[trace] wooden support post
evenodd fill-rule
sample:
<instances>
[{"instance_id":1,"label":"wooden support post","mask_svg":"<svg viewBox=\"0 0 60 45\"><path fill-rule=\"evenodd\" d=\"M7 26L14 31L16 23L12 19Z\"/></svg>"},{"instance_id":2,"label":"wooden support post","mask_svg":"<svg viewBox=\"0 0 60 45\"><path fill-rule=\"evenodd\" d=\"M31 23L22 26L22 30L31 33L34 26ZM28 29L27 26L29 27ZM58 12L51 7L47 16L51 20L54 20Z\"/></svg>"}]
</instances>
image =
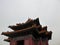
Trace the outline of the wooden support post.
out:
<instances>
[{"instance_id":1,"label":"wooden support post","mask_svg":"<svg viewBox=\"0 0 60 45\"><path fill-rule=\"evenodd\" d=\"M38 42L38 45L48 45L48 40L44 40L40 39Z\"/></svg>"},{"instance_id":2,"label":"wooden support post","mask_svg":"<svg viewBox=\"0 0 60 45\"><path fill-rule=\"evenodd\" d=\"M29 38L24 40L24 45L34 45L34 40L33 42L32 37Z\"/></svg>"},{"instance_id":3,"label":"wooden support post","mask_svg":"<svg viewBox=\"0 0 60 45\"><path fill-rule=\"evenodd\" d=\"M10 41L10 45L16 45L18 43L16 41L12 40Z\"/></svg>"},{"instance_id":4,"label":"wooden support post","mask_svg":"<svg viewBox=\"0 0 60 45\"><path fill-rule=\"evenodd\" d=\"M38 45L42 45L42 41L41 38L38 42Z\"/></svg>"},{"instance_id":5,"label":"wooden support post","mask_svg":"<svg viewBox=\"0 0 60 45\"><path fill-rule=\"evenodd\" d=\"M24 40L24 45L29 45L29 40L27 39Z\"/></svg>"},{"instance_id":6,"label":"wooden support post","mask_svg":"<svg viewBox=\"0 0 60 45\"><path fill-rule=\"evenodd\" d=\"M46 40L46 45L50 45L48 43L48 40Z\"/></svg>"}]
</instances>

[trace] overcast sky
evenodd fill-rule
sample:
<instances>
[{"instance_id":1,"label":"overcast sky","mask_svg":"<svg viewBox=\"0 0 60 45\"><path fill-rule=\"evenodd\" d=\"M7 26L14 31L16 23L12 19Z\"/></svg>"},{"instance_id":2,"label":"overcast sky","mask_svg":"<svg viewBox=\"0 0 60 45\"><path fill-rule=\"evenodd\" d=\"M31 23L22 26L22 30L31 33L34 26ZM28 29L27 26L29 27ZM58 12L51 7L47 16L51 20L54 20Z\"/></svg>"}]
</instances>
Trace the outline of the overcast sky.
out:
<instances>
[{"instance_id":1,"label":"overcast sky","mask_svg":"<svg viewBox=\"0 0 60 45\"><path fill-rule=\"evenodd\" d=\"M48 27L49 32L51 30L53 32L52 36L52 40L49 41L49 44L52 45L60 45L60 0L0 0L0 34L3 32L10 31L12 30L7 27L10 25L15 25L17 23L24 22L29 18L35 19L35 18L39 17L40 22L42 26L43 26L47 25ZM8 37L0 35L0 45L9 45L9 43L4 41L3 40Z\"/></svg>"}]
</instances>

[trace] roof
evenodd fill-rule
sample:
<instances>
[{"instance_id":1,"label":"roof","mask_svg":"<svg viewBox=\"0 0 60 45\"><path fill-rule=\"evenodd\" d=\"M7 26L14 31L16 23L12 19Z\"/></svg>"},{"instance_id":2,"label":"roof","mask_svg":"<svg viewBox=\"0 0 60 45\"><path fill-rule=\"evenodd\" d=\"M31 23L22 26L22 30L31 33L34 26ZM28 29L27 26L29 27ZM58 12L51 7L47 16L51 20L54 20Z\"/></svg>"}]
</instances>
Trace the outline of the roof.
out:
<instances>
[{"instance_id":1,"label":"roof","mask_svg":"<svg viewBox=\"0 0 60 45\"><path fill-rule=\"evenodd\" d=\"M39 18L38 18L34 20L33 19L29 19L24 23L20 23L15 25L9 26L8 27L15 31L23 29L30 27L35 24L36 25L40 25L41 26L39 22Z\"/></svg>"},{"instance_id":2,"label":"roof","mask_svg":"<svg viewBox=\"0 0 60 45\"><path fill-rule=\"evenodd\" d=\"M10 37L15 37L24 35L31 34L34 32L36 33L36 31L38 35L38 31L35 29L39 27L34 26L32 27L31 27L24 29L15 31L9 32L2 32L2 36L3 35Z\"/></svg>"},{"instance_id":3,"label":"roof","mask_svg":"<svg viewBox=\"0 0 60 45\"><path fill-rule=\"evenodd\" d=\"M42 26L39 22L39 18L35 19L34 20L32 19L28 19L25 23L21 23L17 24L14 26L9 26L9 28L10 28L14 31L8 32L2 32L2 36L3 35L10 37L7 39L4 40L7 41L9 42L11 39L9 38L14 38L14 37L23 36L31 34L32 35L37 39L41 37L42 38L48 38L48 40L50 40L52 35L52 31L47 31L47 26L42 27Z\"/></svg>"}]
</instances>

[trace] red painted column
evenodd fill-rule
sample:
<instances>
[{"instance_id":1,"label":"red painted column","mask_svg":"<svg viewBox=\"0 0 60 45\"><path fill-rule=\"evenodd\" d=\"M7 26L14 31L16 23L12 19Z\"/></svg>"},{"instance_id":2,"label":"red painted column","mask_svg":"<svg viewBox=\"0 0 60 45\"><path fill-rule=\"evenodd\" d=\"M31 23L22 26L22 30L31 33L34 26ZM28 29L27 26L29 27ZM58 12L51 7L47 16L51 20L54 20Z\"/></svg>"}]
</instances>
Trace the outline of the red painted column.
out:
<instances>
[{"instance_id":1,"label":"red painted column","mask_svg":"<svg viewBox=\"0 0 60 45\"><path fill-rule=\"evenodd\" d=\"M28 37L30 38L24 40L24 45L34 45L34 40L33 42L32 37Z\"/></svg>"},{"instance_id":2,"label":"red painted column","mask_svg":"<svg viewBox=\"0 0 60 45\"><path fill-rule=\"evenodd\" d=\"M50 45L48 43L48 40L46 40L46 45Z\"/></svg>"},{"instance_id":3,"label":"red painted column","mask_svg":"<svg viewBox=\"0 0 60 45\"><path fill-rule=\"evenodd\" d=\"M38 42L38 45L48 45L48 40L44 40L40 39Z\"/></svg>"},{"instance_id":4,"label":"red painted column","mask_svg":"<svg viewBox=\"0 0 60 45\"><path fill-rule=\"evenodd\" d=\"M48 45L48 39L43 39L45 40L40 39L38 42L38 45Z\"/></svg>"},{"instance_id":5,"label":"red painted column","mask_svg":"<svg viewBox=\"0 0 60 45\"><path fill-rule=\"evenodd\" d=\"M29 45L33 45L31 36L29 39Z\"/></svg>"},{"instance_id":6,"label":"red painted column","mask_svg":"<svg viewBox=\"0 0 60 45\"><path fill-rule=\"evenodd\" d=\"M24 40L24 45L29 45L29 40L27 39Z\"/></svg>"},{"instance_id":7,"label":"red painted column","mask_svg":"<svg viewBox=\"0 0 60 45\"><path fill-rule=\"evenodd\" d=\"M32 38L31 36L29 39L29 45L36 45L33 39Z\"/></svg>"},{"instance_id":8,"label":"red painted column","mask_svg":"<svg viewBox=\"0 0 60 45\"><path fill-rule=\"evenodd\" d=\"M42 41L41 38L38 42L38 45L42 45Z\"/></svg>"},{"instance_id":9,"label":"red painted column","mask_svg":"<svg viewBox=\"0 0 60 45\"><path fill-rule=\"evenodd\" d=\"M10 45L16 45L16 41L12 40L10 41Z\"/></svg>"}]
</instances>

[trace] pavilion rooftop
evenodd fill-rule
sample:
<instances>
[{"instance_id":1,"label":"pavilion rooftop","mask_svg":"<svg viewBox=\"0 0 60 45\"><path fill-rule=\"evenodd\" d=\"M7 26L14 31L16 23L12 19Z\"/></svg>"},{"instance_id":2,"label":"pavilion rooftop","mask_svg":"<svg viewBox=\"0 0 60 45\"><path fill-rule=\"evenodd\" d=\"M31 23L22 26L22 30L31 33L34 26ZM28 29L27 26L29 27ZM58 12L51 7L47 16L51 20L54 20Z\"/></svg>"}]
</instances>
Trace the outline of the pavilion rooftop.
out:
<instances>
[{"instance_id":1,"label":"pavilion rooftop","mask_svg":"<svg viewBox=\"0 0 60 45\"><path fill-rule=\"evenodd\" d=\"M33 25L40 25L40 29L42 27L39 22L39 18L35 19L34 20L32 19L28 19L25 23L21 23L14 25L8 27L15 31L27 28L31 27Z\"/></svg>"},{"instance_id":2,"label":"pavilion rooftop","mask_svg":"<svg viewBox=\"0 0 60 45\"><path fill-rule=\"evenodd\" d=\"M10 38L14 38L20 36L30 35L31 34L32 35L37 39L41 37L42 38L48 38L48 40L50 40L52 35L52 32L51 31L47 31L47 26L42 27L42 26L39 22L39 18L35 19L34 20L32 19L28 19L25 23L21 23L17 24L14 26L9 26L9 28L10 28L15 31L7 32L2 32L2 35L8 36L8 39L6 39L4 40L9 42L11 39Z\"/></svg>"}]
</instances>

